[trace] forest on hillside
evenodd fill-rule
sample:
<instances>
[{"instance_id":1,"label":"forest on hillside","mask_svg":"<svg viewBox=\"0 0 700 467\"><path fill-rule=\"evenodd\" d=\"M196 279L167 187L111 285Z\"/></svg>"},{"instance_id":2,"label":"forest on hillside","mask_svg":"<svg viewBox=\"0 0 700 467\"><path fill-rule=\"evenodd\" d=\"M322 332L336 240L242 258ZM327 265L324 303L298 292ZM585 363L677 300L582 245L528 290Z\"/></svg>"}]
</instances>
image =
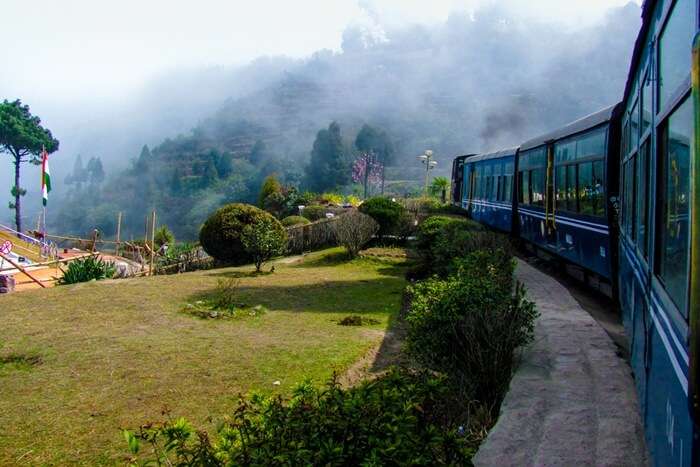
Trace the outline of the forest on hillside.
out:
<instances>
[{"instance_id":1,"label":"forest on hillside","mask_svg":"<svg viewBox=\"0 0 700 467\"><path fill-rule=\"evenodd\" d=\"M323 50L304 60L280 59L283 67L265 66L265 80L243 95L232 90L233 99L222 95L219 109L200 121L189 133L169 138L151 147L144 145L140 153L119 156L122 162L101 161L98 147L75 164L49 215L49 226L54 232L84 234L97 227L107 236L114 235L117 213L124 212L124 237L142 235L145 216L154 208L180 239L195 239L201 222L221 204L234 201L255 202L264 177L275 173L281 182L300 191L362 193L361 187L352 180L353 163L363 152L355 142L365 124L384 137L388 151L383 156L387 192L400 197L420 190L421 166L415 157L427 149L435 150L439 174L446 175L454 155L491 150L512 145L617 101L622 94L630 54L639 23L639 8L632 4L610 11L602 23L572 32L561 26L518 18L495 6L481 10L474 15L454 14L444 23L431 26L412 26L378 33L358 27L346 30L341 52ZM99 176L94 176L81 160L100 161ZM253 73L255 65L238 73Z\"/></svg>"}]
</instances>

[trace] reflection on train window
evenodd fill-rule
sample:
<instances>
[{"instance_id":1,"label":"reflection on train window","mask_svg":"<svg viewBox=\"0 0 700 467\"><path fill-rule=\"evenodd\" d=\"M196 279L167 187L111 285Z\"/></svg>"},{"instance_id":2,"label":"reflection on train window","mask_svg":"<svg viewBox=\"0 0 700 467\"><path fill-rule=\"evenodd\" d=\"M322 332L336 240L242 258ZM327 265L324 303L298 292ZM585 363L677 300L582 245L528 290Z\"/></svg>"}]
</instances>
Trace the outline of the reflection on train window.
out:
<instances>
[{"instance_id":1,"label":"reflection on train window","mask_svg":"<svg viewBox=\"0 0 700 467\"><path fill-rule=\"evenodd\" d=\"M661 143L660 163L661 169L658 174L661 196L659 205L660 211L659 215L656 271L672 299L686 318L689 250L689 208L690 198L689 185L690 177L689 168L693 118L691 100L687 100L670 116L664 128Z\"/></svg>"},{"instance_id":2,"label":"reflection on train window","mask_svg":"<svg viewBox=\"0 0 700 467\"><path fill-rule=\"evenodd\" d=\"M570 165L566 167L567 192L566 196L567 200L567 207L569 211L578 212L579 207L578 204L578 198L577 196L578 190L576 185L577 181L577 167L574 165Z\"/></svg>"},{"instance_id":3,"label":"reflection on train window","mask_svg":"<svg viewBox=\"0 0 700 467\"><path fill-rule=\"evenodd\" d=\"M529 179L530 173L525 171L519 171L519 196L518 196L520 204L530 204L531 197L530 196L530 181Z\"/></svg>"},{"instance_id":4,"label":"reflection on train window","mask_svg":"<svg viewBox=\"0 0 700 467\"><path fill-rule=\"evenodd\" d=\"M595 161L579 164L578 169L578 196L580 208L580 212L585 215L594 216L603 216L605 211L604 206L603 169L603 161Z\"/></svg>"},{"instance_id":5,"label":"reflection on train window","mask_svg":"<svg viewBox=\"0 0 700 467\"><path fill-rule=\"evenodd\" d=\"M557 211L564 210L569 210L567 204L566 168L566 166L560 166L556 168L555 179L555 195L556 209Z\"/></svg>"},{"instance_id":6,"label":"reflection on train window","mask_svg":"<svg viewBox=\"0 0 700 467\"><path fill-rule=\"evenodd\" d=\"M530 172L531 205L544 207L545 181L545 169L537 169L529 171Z\"/></svg>"},{"instance_id":7,"label":"reflection on train window","mask_svg":"<svg viewBox=\"0 0 700 467\"><path fill-rule=\"evenodd\" d=\"M637 246L642 253L645 259L648 257L648 240L647 236L648 228L648 213L649 199L648 201L649 183L648 179L649 173L649 141L647 140L642 146L637 156L638 176L636 180L637 186L636 190L637 194L637 212L636 216L637 222Z\"/></svg>"},{"instance_id":8,"label":"reflection on train window","mask_svg":"<svg viewBox=\"0 0 700 467\"><path fill-rule=\"evenodd\" d=\"M695 30L695 0L677 0L661 35L659 41L659 105L658 110L664 110L676 90L688 76L691 65L691 45Z\"/></svg>"}]
</instances>

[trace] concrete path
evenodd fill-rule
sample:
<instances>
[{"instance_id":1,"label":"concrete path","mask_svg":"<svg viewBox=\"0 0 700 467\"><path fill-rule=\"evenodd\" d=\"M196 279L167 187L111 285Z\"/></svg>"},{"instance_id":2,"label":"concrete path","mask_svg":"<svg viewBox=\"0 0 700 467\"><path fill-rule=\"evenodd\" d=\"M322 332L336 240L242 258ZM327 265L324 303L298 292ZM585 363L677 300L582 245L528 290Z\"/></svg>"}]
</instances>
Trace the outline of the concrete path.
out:
<instances>
[{"instance_id":1,"label":"concrete path","mask_svg":"<svg viewBox=\"0 0 700 467\"><path fill-rule=\"evenodd\" d=\"M534 300L541 315L536 325L535 341L524 353L522 362L511 383L511 388L504 401L499 419L474 459L477 466L640 466L649 465L636 393L629 365L616 355L615 346L605 332L560 283L520 260L515 274L526 286L529 300Z\"/></svg>"}]
</instances>

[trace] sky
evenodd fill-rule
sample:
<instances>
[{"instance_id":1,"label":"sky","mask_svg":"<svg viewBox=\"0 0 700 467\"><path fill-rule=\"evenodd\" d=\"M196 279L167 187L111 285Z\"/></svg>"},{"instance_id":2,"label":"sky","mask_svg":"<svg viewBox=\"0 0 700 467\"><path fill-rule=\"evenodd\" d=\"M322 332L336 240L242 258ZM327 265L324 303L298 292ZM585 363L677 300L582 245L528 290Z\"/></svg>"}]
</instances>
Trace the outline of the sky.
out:
<instances>
[{"instance_id":1,"label":"sky","mask_svg":"<svg viewBox=\"0 0 700 467\"><path fill-rule=\"evenodd\" d=\"M296 58L305 57L320 49L340 50L344 30L350 25L390 28L411 23L431 23L445 20L451 11L470 11L498 0L250 0L123 0L119 1L71 0L0 0L0 62L4 65L0 77L0 98L20 98L27 102L120 99L159 73L179 68L242 65L263 55L284 55ZM562 22L573 28L584 26L600 18L608 7L624 5L628 0L501 0L522 15L549 21Z\"/></svg>"}]
</instances>

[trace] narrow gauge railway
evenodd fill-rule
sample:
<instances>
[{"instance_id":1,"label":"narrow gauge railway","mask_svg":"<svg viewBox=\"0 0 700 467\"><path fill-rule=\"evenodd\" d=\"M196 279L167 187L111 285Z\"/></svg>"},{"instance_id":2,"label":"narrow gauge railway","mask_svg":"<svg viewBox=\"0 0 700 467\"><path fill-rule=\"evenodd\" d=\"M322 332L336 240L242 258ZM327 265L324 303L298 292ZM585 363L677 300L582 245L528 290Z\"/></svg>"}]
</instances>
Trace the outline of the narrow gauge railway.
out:
<instances>
[{"instance_id":1,"label":"narrow gauge railway","mask_svg":"<svg viewBox=\"0 0 700 467\"><path fill-rule=\"evenodd\" d=\"M521 240L529 249L584 271L586 280L618 302L630 344L630 361L635 377L647 442L655 466L700 466L700 133L700 0L646 0L642 7L643 24L635 45L625 90L621 102L554 131L525 142L518 147L490 153L456 157L452 171L452 202L475 220Z\"/></svg>"}]
</instances>

